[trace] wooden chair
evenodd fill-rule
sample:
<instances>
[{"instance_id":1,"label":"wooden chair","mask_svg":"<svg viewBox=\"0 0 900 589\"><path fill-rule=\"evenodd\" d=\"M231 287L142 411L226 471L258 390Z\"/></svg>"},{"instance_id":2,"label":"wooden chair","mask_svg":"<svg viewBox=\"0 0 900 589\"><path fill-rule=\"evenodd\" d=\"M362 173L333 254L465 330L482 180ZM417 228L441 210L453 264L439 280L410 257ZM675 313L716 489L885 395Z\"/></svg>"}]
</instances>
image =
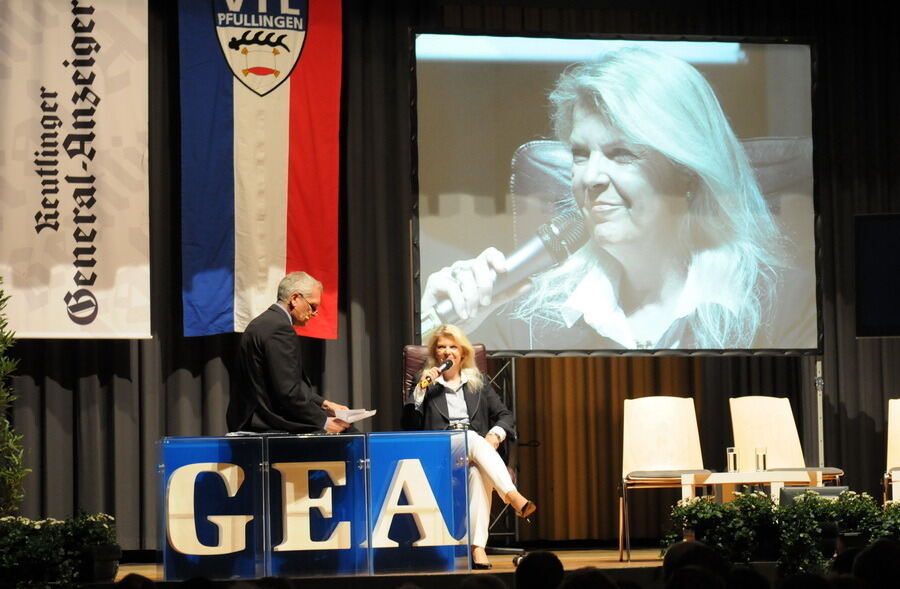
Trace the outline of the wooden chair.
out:
<instances>
[{"instance_id":1,"label":"wooden chair","mask_svg":"<svg viewBox=\"0 0 900 589\"><path fill-rule=\"evenodd\" d=\"M734 445L738 450L738 470L755 470L755 448L766 448L767 470L821 470L823 474L823 482L837 484L844 473L841 469L832 467L819 468L806 466L798 432L789 399L765 396L748 396L729 399L734 441Z\"/></svg>"},{"instance_id":2,"label":"wooden chair","mask_svg":"<svg viewBox=\"0 0 900 589\"><path fill-rule=\"evenodd\" d=\"M883 480L884 486L884 502L900 500L900 478L900 399L889 399L888 406L887 443L886 468Z\"/></svg>"},{"instance_id":3,"label":"wooden chair","mask_svg":"<svg viewBox=\"0 0 900 589\"><path fill-rule=\"evenodd\" d=\"M622 481L619 509L619 560L622 561L625 552L630 562L630 535L628 511L628 495L630 491L641 489L681 488L681 474L710 472L704 468L693 398L655 396L637 399L626 399L624 403Z\"/></svg>"}]
</instances>

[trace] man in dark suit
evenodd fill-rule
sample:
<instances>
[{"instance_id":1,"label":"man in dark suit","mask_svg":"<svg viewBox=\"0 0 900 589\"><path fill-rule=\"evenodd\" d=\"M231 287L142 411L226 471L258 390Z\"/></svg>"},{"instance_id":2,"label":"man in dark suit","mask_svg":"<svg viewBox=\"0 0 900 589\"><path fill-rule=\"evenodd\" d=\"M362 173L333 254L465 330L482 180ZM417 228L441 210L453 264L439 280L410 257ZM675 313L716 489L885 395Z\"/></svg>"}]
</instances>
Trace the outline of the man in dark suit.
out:
<instances>
[{"instance_id":1,"label":"man in dark suit","mask_svg":"<svg viewBox=\"0 0 900 589\"><path fill-rule=\"evenodd\" d=\"M230 431L309 433L319 432L340 433L348 427L347 423L333 417L335 410L347 407L324 399L314 391L303 371L298 338L292 325L303 325L316 316L324 288L320 282L305 272L293 272L284 277L279 284L276 303L250 322L241 337L238 363L239 379L238 389L232 392L227 413L227 424Z\"/></svg>"}]
</instances>

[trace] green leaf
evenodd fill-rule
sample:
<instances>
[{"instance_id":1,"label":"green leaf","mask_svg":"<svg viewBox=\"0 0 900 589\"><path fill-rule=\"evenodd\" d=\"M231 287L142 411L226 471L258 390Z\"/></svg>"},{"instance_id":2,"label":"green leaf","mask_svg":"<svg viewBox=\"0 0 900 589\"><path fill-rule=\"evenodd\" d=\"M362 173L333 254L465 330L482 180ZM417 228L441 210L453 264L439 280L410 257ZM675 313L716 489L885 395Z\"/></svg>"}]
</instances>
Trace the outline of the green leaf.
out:
<instances>
[{"instance_id":1,"label":"green leaf","mask_svg":"<svg viewBox=\"0 0 900 589\"><path fill-rule=\"evenodd\" d=\"M17 365L17 361L7 355L15 342L13 332L9 331L5 311L9 297L2 289L3 280L0 276L0 517L10 515L17 512L24 497L23 484L24 479L30 471L23 466L23 452L22 437L14 431L9 416L13 403L17 397L8 382Z\"/></svg>"}]
</instances>

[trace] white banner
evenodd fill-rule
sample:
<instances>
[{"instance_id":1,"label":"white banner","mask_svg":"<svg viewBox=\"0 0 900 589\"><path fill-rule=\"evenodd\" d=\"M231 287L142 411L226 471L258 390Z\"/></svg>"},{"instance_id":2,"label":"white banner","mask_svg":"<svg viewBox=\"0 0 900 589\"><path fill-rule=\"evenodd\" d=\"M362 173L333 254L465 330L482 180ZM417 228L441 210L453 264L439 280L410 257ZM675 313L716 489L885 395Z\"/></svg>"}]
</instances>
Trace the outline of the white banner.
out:
<instances>
[{"instance_id":1,"label":"white banner","mask_svg":"<svg viewBox=\"0 0 900 589\"><path fill-rule=\"evenodd\" d=\"M150 338L149 246L147 0L1 0L0 17L5 32L0 37L0 274L6 294L11 295L7 310L10 328L23 338Z\"/></svg>"}]
</instances>

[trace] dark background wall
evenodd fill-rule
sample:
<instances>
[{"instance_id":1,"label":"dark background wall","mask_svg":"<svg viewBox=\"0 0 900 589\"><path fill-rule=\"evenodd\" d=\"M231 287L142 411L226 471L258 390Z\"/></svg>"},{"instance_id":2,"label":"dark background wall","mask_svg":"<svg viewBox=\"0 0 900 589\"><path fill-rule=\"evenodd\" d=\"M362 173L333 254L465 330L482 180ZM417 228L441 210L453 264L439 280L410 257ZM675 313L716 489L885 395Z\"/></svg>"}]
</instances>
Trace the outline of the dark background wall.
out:
<instances>
[{"instance_id":1,"label":"dark background wall","mask_svg":"<svg viewBox=\"0 0 900 589\"><path fill-rule=\"evenodd\" d=\"M898 151L900 81L896 22L866 2L830 9L796 0L741 2L593 2L566 0L487 2L345 0L341 245L340 338L334 342L304 342L327 397L379 410L372 430L399 428L400 348L413 340L412 237L416 199L412 189L409 28L507 33L699 36L810 41L814 46L814 126L818 245L823 333L825 460L844 468L852 488L876 493L885 464L886 399L900 395L900 342L887 339L857 340L854 333L854 214L900 211ZM113 513L118 519L120 543L127 549L157 548L155 443L161 436L222 434L237 339L233 334L192 339L181 337L179 235L177 13L174 2L150 0L151 293L154 339L146 341L18 341L13 353L22 361L13 385L22 396L14 410L15 425L25 437L28 476L23 515L64 517L80 509ZM519 361L516 372L523 391L519 420L529 436L553 441L569 426L564 421L541 418L561 408L584 411L587 426L565 451L572 457L571 476L548 486L539 484L540 457L523 455L523 488L545 506L539 526L528 532L533 539L613 539L616 481L620 474L621 398L654 394L692 395L696 400L707 464L721 469L730 436L727 397L746 394L773 394L791 397L810 465L816 463L815 357L723 357L542 359ZM658 536L671 496L649 493L634 506L642 515L634 529L635 536Z\"/></svg>"}]
</instances>

